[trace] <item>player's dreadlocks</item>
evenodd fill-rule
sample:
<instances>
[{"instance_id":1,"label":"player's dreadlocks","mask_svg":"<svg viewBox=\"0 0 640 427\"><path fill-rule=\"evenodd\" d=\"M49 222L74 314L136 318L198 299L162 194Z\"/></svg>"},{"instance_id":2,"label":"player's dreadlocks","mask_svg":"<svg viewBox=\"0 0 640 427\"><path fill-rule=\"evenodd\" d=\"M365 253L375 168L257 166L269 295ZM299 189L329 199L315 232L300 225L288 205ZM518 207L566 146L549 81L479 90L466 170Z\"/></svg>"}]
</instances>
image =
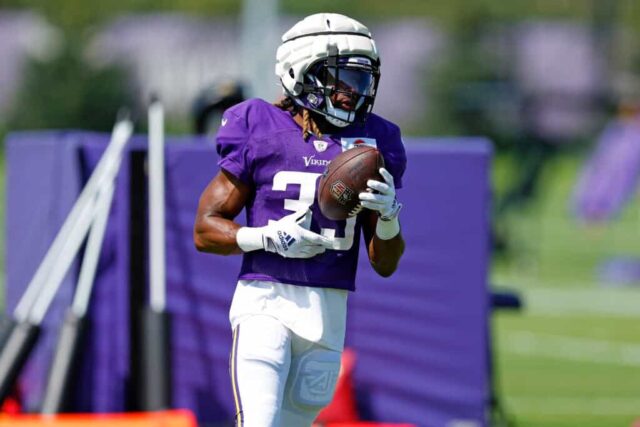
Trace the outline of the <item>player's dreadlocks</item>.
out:
<instances>
[{"instance_id":1,"label":"player's dreadlocks","mask_svg":"<svg viewBox=\"0 0 640 427\"><path fill-rule=\"evenodd\" d=\"M293 99L289 97L284 97L273 104L282 110L287 111L294 115L301 111L303 122L303 137L306 141L310 135L313 134L320 138L322 137L322 133L319 128L316 122L313 118L308 110L297 105Z\"/></svg>"}]
</instances>

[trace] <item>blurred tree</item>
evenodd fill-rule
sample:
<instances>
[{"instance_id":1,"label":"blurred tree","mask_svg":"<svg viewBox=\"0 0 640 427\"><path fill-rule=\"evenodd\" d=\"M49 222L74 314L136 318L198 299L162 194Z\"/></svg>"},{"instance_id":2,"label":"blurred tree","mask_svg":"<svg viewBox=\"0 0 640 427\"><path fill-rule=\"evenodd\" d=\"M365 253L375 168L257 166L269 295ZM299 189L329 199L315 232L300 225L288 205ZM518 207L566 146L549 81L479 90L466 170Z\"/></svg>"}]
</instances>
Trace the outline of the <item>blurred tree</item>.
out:
<instances>
[{"instance_id":1,"label":"blurred tree","mask_svg":"<svg viewBox=\"0 0 640 427\"><path fill-rule=\"evenodd\" d=\"M480 135L489 137L499 150L507 148L518 133L520 125L518 115L518 89L512 81L506 50L499 37L493 37L495 24L495 20L486 8L476 5L459 10L458 19L451 31L451 39L444 55L444 59L430 85L431 99L433 103L429 120L429 133L444 135Z\"/></svg>"},{"instance_id":2,"label":"blurred tree","mask_svg":"<svg viewBox=\"0 0 640 427\"><path fill-rule=\"evenodd\" d=\"M127 85L127 75L125 70L111 66L98 69L91 68L82 58L81 47L75 44L68 44L54 59L44 62L32 59L25 67L25 75L8 120L8 128L15 129L72 128L106 131L111 129L118 110L122 106L133 106L133 93Z\"/></svg>"},{"instance_id":3,"label":"blurred tree","mask_svg":"<svg viewBox=\"0 0 640 427\"><path fill-rule=\"evenodd\" d=\"M5 138L7 131L7 130L1 122L0 125L0 143L4 143ZM3 150L1 155L0 153L0 157L2 157L4 155L4 151Z\"/></svg>"},{"instance_id":4,"label":"blurred tree","mask_svg":"<svg viewBox=\"0 0 640 427\"><path fill-rule=\"evenodd\" d=\"M88 2L84 0L0 0L0 8L27 8L41 13L55 25L61 27L67 35L74 37L81 36L89 28L100 25L121 14L128 13L145 13L157 11L191 13L202 15L224 15L237 14L240 10L242 2L235 0L115 0L96 2Z\"/></svg>"},{"instance_id":5,"label":"blurred tree","mask_svg":"<svg viewBox=\"0 0 640 427\"><path fill-rule=\"evenodd\" d=\"M575 152L589 137L591 128L597 128L602 115L607 109L607 73L601 77L603 93L596 87L592 92L581 94L563 94L540 92L527 93L517 84L512 66L516 46L509 36L514 20L501 25L503 13L480 2L459 10L451 28L451 40L438 73L431 84L432 103L429 127L437 134L470 135L483 135L493 140L500 163L509 167L510 172L495 193L494 232L495 248L498 252L508 246L505 214L515 209L526 207L539 195L542 172L558 154ZM539 120L542 111L559 103L560 108L567 111L592 115L589 126L574 134L567 135L545 131ZM595 0L580 16L594 18L585 21L593 25L594 45L599 53L611 50L597 47L609 46L612 26L615 22L615 9L612 5L602 6Z\"/></svg>"},{"instance_id":6,"label":"blurred tree","mask_svg":"<svg viewBox=\"0 0 640 427\"><path fill-rule=\"evenodd\" d=\"M519 91L512 78L509 57L510 44L504 42L499 24L491 10L479 3L459 8L450 31L450 40L445 50L442 62L428 85L429 98L432 103L428 120L428 134L468 136L484 136L494 142L497 157L510 153L521 130L519 111ZM498 217L494 216L492 228L492 245L495 253L506 254L509 245L506 229Z\"/></svg>"}]
</instances>

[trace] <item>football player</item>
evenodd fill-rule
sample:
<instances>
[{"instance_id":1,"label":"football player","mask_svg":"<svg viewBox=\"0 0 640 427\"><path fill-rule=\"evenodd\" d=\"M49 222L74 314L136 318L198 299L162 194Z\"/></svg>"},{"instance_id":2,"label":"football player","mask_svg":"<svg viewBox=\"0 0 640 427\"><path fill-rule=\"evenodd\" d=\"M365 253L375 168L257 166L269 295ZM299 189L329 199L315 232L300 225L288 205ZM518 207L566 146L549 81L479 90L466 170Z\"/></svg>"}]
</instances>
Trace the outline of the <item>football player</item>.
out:
<instances>
[{"instance_id":1,"label":"football player","mask_svg":"<svg viewBox=\"0 0 640 427\"><path fill-rule=\"evenodd\" d=\"M371 112L380 76L380 58L370 32L363 24L343 15L326 13L309 16L296 24L284 34L278 50L275 70L283 89L284 97L274 105L260 99L250 99L228 109L224 114L216 139L220 170L201 195L194 231L194 240L198 250L222 255L243 254L243 261L230 310L230 320L233 332L230 367L237 426L254 427L280 426L293 427L310 426L320 410L331 401L339 371L345 335L347 296L354 288L361 230L373 269L386 278L395 271L404 248L398 217L402 205L396 201L396 188L400 188L406 160L399 127ZM317 204L316 184L325 167L337 154L359 144L375 145L384 157L386 168L379 170L385 182L369 180L370 190L359 195L363 209L358 215L342 221L332 221L322 215ZM241 226L233 220L245 208L247 226Z\"/></svg>"}]
</instances>

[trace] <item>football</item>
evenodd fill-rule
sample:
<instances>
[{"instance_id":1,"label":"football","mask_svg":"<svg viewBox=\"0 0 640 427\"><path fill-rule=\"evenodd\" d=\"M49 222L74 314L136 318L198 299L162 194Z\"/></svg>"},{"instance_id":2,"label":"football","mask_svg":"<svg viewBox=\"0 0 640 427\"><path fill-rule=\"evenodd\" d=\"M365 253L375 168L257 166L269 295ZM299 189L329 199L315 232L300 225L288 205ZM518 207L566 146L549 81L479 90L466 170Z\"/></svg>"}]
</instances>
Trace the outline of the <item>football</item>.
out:
<instances>
[{"instance_id":1,"label":"football","mask_svg":"<svg viewBox=\"0 0 640 427\"><path fill-rule=\"evenodd\" d=\"M373 179L385 182L378 171L385 164L382 156L376 148L368 146L357 146L349 150L342 152L331 161L318 182L318 201L321 212L327 218L333 220L343 220L358 214L362 208L358 194L367 190L367 180Z\"/></svg>"}]
</instances>

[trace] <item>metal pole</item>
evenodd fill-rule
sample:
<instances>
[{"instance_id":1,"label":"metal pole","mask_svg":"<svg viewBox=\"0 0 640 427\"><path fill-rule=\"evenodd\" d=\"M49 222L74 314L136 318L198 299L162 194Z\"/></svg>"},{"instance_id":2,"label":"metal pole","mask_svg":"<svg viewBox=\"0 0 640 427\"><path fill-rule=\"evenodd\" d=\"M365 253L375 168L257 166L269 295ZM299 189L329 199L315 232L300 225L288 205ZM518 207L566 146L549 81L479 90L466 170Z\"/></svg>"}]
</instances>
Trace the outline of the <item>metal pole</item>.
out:
<instances>
[{"instance_id":1,"label":"metal pole","mask_svg":"<svg viewBox=\"0 0 640 427\"><path fill-rule=\"evenodd\" d=\"M155 98L149 108L149 144L148 157L149 179L149 218L150 282L150 305L153 310L160 312L164 311L166 303L165 266L165 203L164 196L165 192L164 155L164 113L162 103Z\"/></svg>"},{"instance_id":2,"label":"metal pole","mask_svg":"<svg viewBox=\"0 0 640 427\"><path fill-rule=\"evenodd\" d=\"M25 320L55 267L56 261L70 235L74 234L80 223L84 223L82 217L88 214L88 206L94 202L95 194L103 183L108 170L113 168L113 164L121 153L133 130L133 126L130 120L126 119L118 122L114 127L110 143L91 176L71 210L40 265L27 287L26 291L20 300L14 311L14 317L19 321Z\"/></svg>"},{"instance_id":3,"label":"metal pole","mask_svg":"<svg viewBox=\"0 0 640 427\"><path fill-rule=\"evenodd\" d=\"M82 340L87 321L86 314L88 308L104 236L115 189L115 184L112 180L99 192L96 210L96 215L92 225L84 255L76 292L72 306L68 311L61 329L60 334L50 369L41 410L42 414L54 414L62 412L67 408L73 371Z\"/></svg>"},{"instance_id":4,"label":"metal pole","mask_svg":"<svg viewBox=\"0 0 640 427\"><path fill-rule=\"evenodd\" d=\"M28 316L31 321L36 324L40 324L48 309L84 240L98 211L96 198L98 194L93 194L92 202L87 209L90 209L90 214L83 216L72 231L72 233L64 243L60 251L55 259L55 264L46 280L46 284L38 295ZM116 176L121 162L123 149L129 138L132 132L133 127L130 121L129 125L121 135L122 139L117 140L118 151L108 164L98 188L112 183Z\"/></svg>"},{"instance_id":5,"label":"metal pole","mask_svg":"<svg viewBox=\"0 0 640 427\"><path fill-rule=\"evenodd\" d=\"M275 65L275 54L279 41L279 0L243 0L241 23L242 32L241 39L241 67L249 95L253 97L258 97L268 100L274 99L282 92L273 70Z\"/></svg>"},{"instance_id":6,"label":"metal pole","mask_svg":"<svg viewBox=\"0 0 640 427\"><path fill-rule=\"evenodd\" d=\"M171 384L172 380L170 334L170 315L166 309L165 256L165 208L164 116L162 103L154 97L148 111L149 123L148 174L149 207L150 305L143 307L141 314L141 327L139 339L142 353L139 369L141 383L139 388L141 409L151 412L171 408Z\"/></svg>"}]
</instances>

